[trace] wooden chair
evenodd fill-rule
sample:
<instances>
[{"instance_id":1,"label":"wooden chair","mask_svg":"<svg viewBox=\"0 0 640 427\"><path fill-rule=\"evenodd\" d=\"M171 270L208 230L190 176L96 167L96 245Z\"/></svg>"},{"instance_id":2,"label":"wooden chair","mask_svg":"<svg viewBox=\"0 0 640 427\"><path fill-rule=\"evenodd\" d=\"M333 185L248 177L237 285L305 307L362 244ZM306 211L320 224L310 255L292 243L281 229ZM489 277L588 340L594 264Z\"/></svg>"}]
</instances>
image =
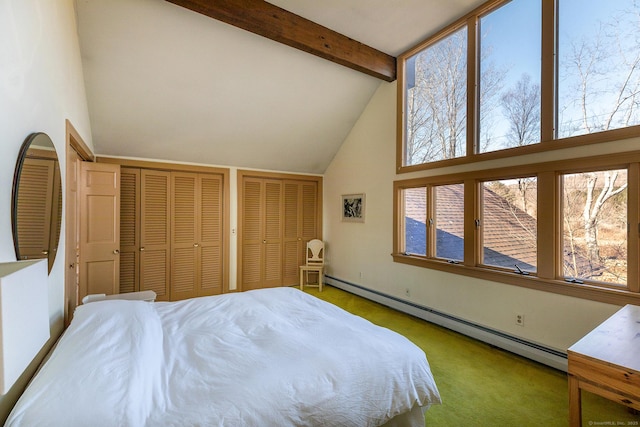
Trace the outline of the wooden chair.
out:
<instances>
[{"instance_id":1,"label":"wooden chair","mask_svg":"<svg viewBox=\"0 0 640 427\"><path fill-rule=\"evenodd\" d=\"M308 242L306 248L306 264L301 266L300 267L300 289L303 290L305 285L308 286L317 286L320 292L322 291L323 281L324 257L324 244L321 240L313 239ZM308 283L309 277L308 279L309 272L317 272L318 276L318 280L317 283Z\"/></svg>"}]
</instances>

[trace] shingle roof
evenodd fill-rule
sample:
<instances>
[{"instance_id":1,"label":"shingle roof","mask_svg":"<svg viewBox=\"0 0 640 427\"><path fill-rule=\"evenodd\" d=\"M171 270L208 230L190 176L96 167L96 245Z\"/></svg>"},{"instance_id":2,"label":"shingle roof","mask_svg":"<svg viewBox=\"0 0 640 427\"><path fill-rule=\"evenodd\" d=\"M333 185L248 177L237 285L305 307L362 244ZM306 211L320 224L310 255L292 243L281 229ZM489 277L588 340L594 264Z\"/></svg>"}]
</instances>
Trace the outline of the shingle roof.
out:
<instances>
[{"instance_id":1,"label":"shingle roof","mask_svg":"<svg viewBox=\"0 0 640 427\"><path fill-rule=\"evenodd\" d=\"M537 220L532 216L489 189L485 189L484 198L483 238L484 248L484 264L512 268L516 263L523 271L536 271L537 252L536 235ZM442 186L438 187L437 196L436 241L438 258L461 260L463 251L464 225L463 221L464 189L462 184ZM406 237L405 250L410 253L424 254L426 238L426 194L424 189L412 189L405 192ZM589 263L584 257L579 257L579 264ZM602 266L594 269L601 270Z\"/></svg>"},{"instance_id":2,"label":"shingle roof","mask_svg":"<svg viewBox=\"0 0 640 427\"><path fill-rule=\"evenodd\" d=\"M485 193L484 232L484 264L512 267L516 263L524 270L535 271L536 259L535 235L532 242L531 233L524 232L526 226L535 231L536 219L512 205L492 191ZM463 219L464 189L462 185L438 186L437 193L436 244L438 257L448 259L461 259L463 252L464 224ZM405 191L405 207L407 235L406 251L412 253L424 253L426 234L425 226L426 192L417 190Z\"/></svg>"}]
</instances>

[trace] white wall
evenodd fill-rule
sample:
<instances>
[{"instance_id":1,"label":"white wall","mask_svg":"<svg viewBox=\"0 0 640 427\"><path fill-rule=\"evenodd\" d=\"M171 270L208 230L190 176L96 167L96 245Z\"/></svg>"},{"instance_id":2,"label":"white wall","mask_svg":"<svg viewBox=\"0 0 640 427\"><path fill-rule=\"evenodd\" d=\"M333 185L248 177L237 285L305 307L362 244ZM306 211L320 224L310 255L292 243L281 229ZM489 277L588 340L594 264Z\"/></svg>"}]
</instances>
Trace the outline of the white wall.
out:
<instances>
[{"instance_id":1,"label":"white wall","mask_svg":"<svg viewBox=\"0 0 640 427\"><path fill-rule=\"evenodd\" d=\"M50 136L56 148L64 178L65 128L65 119L69 119L88 145L92 148L89 118L86 100L73 0L0 0L0 262L15 261L11 223L11 199L13 175L19 150L26 137L33 132L45 132ZM57 337L62 330L63 319L64 265L64 224L57 257L49 278L49 313L52 337ZM3 421L35 368L37 360L6 396L0 397L0 420Z\"/></svg>"},{"instance_id":2,"label":"white wall","mask_svg":"<svg viewBox=\"0 0 640 427\"><path fill-rule=\"evenodd\" d=\"M461 166L425 172L395 175L396 121L396 83L382 83L327 170L324 179L324 238L327 242L328 274L338 279L363 286L405 300L405 289L409 289L412 302L494 329L563 351L620 307L442 272L393 262L391 255L392 245L393 181L422 176L463 171L470 166ZM366 193L365 223L341 223L341 194ZM571 150L563 150L562 156L566 158L605 153L604 147L589 146ZM639 140L630 140L607 145L607 150L615 151L637 149ZM515 313L525 313L525 327L515 325ZM484 166L497 167L507 165L504 160L489 162ZM535 155L537 160L545 160L549 153Z\"/></svg>"}]
</instances>

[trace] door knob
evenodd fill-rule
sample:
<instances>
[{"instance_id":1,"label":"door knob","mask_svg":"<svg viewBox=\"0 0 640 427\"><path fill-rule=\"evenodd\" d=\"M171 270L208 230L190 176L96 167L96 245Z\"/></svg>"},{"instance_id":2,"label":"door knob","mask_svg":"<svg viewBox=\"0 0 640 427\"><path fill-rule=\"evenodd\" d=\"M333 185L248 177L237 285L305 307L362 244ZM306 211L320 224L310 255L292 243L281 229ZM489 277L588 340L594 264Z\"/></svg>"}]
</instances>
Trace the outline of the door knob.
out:
<instances>
[{"instance_id":1,"label":"door knob","mask_svg":"<svg viewBox=\"0 0 640 427\"><path fill-rule=\"evenodd\" d=\"M116 255L120 253L121 252L117 249L116 248L113 252L113 254L117 254Z\"/></svg>"},{"instance_id":2,"label":"door knob","mask_svg":"<svg viewBox=\"0 0 640 427\"><path fill-rule=\"evenodd\" d=\"M267 243L267 240L263 240L262 243L265 244Z\"/></svg>"},{"instance_id":3,"label":"door knob","mask_svg":"<svg viewBox=\"0 0 640 427\"><path fill-rule=\"evenodd\" d=\"M140 250L142 252L146 249L143 247L141 247Z\"/></svg>"},{"instance_id":4,"label":"door knob","mask_svg":"<svg viewBox=\"0 0 640 427\"><path fill-rule=\"evenodd\" d=\"M196 242L193 246L197 248L198 246L199 248L199 244L197 243Z\"/></svg>"}]
</instances>

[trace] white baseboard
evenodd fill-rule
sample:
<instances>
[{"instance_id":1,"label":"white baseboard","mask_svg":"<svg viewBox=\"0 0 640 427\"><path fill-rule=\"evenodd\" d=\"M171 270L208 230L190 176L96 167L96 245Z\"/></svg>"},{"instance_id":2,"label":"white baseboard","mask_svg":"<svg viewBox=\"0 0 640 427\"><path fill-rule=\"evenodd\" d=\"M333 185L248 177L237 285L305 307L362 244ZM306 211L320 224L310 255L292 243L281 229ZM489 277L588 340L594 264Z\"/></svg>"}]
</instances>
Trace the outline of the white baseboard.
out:
<instances>
[{"instance_id":1,"label":"white baseboard","mask_svg":"<svg viewBox=\"0 0 640 427\"><path fill-rule=\"evenodd\" d=\"M567 371L567 357L566 353L495 330L440 312L436 310L377 291L330 276L325 275L325 283L335 287L376 302L454 331L489 344L565 372Z\"/></svg>"}]
</instances>

